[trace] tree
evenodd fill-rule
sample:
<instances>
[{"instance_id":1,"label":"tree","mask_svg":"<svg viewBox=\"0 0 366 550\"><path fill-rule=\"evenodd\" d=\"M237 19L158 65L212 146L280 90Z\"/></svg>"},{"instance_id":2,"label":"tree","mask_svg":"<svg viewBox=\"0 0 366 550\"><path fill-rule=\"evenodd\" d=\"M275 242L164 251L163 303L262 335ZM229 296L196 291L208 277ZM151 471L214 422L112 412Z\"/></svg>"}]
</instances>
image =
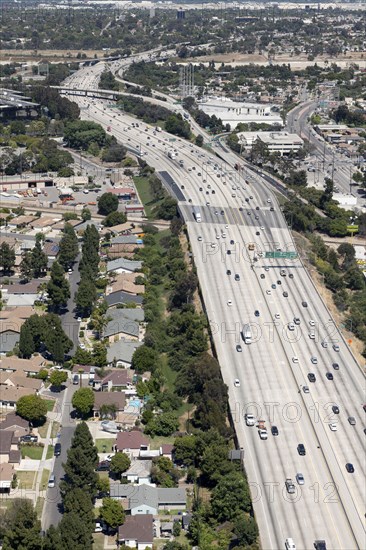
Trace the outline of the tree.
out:
<instances>
[{"instance_id":1,"label":"tree","mask_svg":"<svg viewBox=\"0 0 366 550\"><path fill-rule=\"evenodd\" d=\"M22 281L29 281L32 277L32 256L30 251L25 251L22 255L22 259L19 267Z\"/></svg>"},{"instance_id":2,"label":"tree","mask_svg":"<svg viewBox=\"0 0 366 550\"><path fill-rule=\"evenodd\" d=\"M90 315L96 296L96 291L95 284L90 280L83 277L80 282L78 290L75 296L75 302L78 310L83 316L87 317Z\"/></svg>"},{"instance_id":3,"label":"tree","mask_svg":"<svg viewBox=\"0 0 366 550\"><path fill-rule=\"evenodd\" d=\"M65 354L73 347L73 342L68 337L63 330L60 318L56 314L50 313L52 314L47 314L43 320L43 342L52 357L54 362L59 363L63 363L65 359Z\"/></svg>"},{"instance_id":4,"label":"tree","mask_svg":"<svg viewBox=\"0 0 366 550\"><path fill-rule=\"evenodd\" d=\"M169 412L165 412L155 417L145 428L145 433L153 435L168 436L172 434L178 430L179 425L179 421L176 414Z\"/></svg>"},{"instance_id":5,"label":"tree","mask_svg":"<svg viewBox=\"0 0 366 550\"><path fill-rule=\"evenodd\" d=\"M23 418L29 421L34 422L40 422L44 420L47 414L47 405L45 401L40 397L36 395L26 395L18 399L16 408L17 414Z\"/></svg>"},{"instance_id":6,"label":"tree","mask_svg":"<svg viewBox=\"0 0 366 550\"><path fill-rule=\"evenodd\" d=\"M43 252L42 247L40 240L37 240L36 244L32 251L31 255L31 259L32 273L34 278L38 278L44 275L47 270L48 259L46 254Z\"/></svg>"},{"instance_id":7,"label":"tree","mask_svg":"<svg viewBox=\"0 0 366 550\"><path fill-rule=\"evenodd\" d=\"M110 466L110 471L117 475L120 479L122 473L124 473L130 467L131 463L129 457L125 454L121 452L115 454L112 458Z\"/></svg>"},{"instance_id":8,"label":"tree","mask_svg":"<svg viewBox=\"0 0 366 550\"><path fill-rule=\"evenodd\" d=\"M77 410L78 414L82 416L87 416L91 411L94 404L94 391L90 388L81 388L75 392L72 397L72 403L73 407Z\"/></svg>"},{"instance_id":9,"label":"tree","mask_svg":"<svg viewBox=\"0 0 366 550\"><path fill-rule=\"evenodd\" d=\"M107 216L111 213L118 210L119 201L117 196L109 192L102 194L98 202L98 213L102 215Z\"/></svg>"},{"instance_id":10,"label":"tree","mask_svg":"<svg viewBox=\"0 0 366 550\"><path fill-rule=\"evenodd\" d=\"M93 541L91 529L89 527L81 518L77 510L63 515L59 527L64 548L76 550L92 550L92 545Z\"/></svg>"},{"instance_id":11,"label":"tree","mask_svg":"<svg viewBox=\"0 0 366 550\"><path fill-rule=\"evenodd\" d=\"M75 430L70 447L67 453L67 460L64 465L65 473L65 480L59 485L64 499L69 492L77 488L83 490L90 498L94 498L97 493L97 484L98 476L95 470L98 463L98 453L89 430L85 422L78 424Z\"/></svg>"},{"instance_id":12,"label":"tree","mask_svg":"<svg viewBox=\"0 0 366 550\"><path fill-rule=\"evenodd\" d=\"M67 372L59 370L53 370L49 378L51 385L57 388L60 388L67 380L68 379Z\"/></svg>"},{"instance_id":13,"label":"tree","mask_svg":"<svg viewBox=\"0 0 366 550\"><path fill-rule=\"evenodd\" d=\"M196 436L192 435L187 435L189 436L180 437L174 440L174 457L177 464L182 465L188 467L195 465L196 447Z\"/></svg>"},{"instance_id":14,"label":"tree","mask_svg":"<svg viewBox=\"0 0 366 550\"><path fill-rule=\"evenodd\" d=\"M20 330L19 345L18 343L19 349L19 356L23 358L29 359L36 350L32 333L30 328L29 323L24 323Z\"/></svg>"},{"instance_id":15,"label":"tree","mask_svg":"<svg viewBox=\"0 0 366 550\"><path fill-rule=\"evenodd\" d=\"M19 499L13 500L5 513L4 523L6 527L4 533L3 544L2 548L5 550L23 549L28 550L39 550L42 546L42 540L40 536L41 524L37 518L37 514L30 499Z\"/></svg>"},{"instance_id":16,"label":"tree","mask_svg":"<svg viewBox=\"0 0 366 550\"><path fill-rule=\"evenodd\" d=\"M122 212L114 211L107 215L103 222L102 222L104 226L109 227L113 227L113 226L125 223L127 219L126 215Z\"/></svg>"},{"instance_id":17,"label":"tree","mask_svg":"<svg viewBox=\"0 0 366 550\"><path fill-rule=\"evenodd\" d=\"M84 207L81 213L81 217L83 221L87 221L91 220L92 215L90 209L86 207Z\"/></svg>"},{"instance_id":18,"label":"tree","mask_svg":"<svg viewBox=\"0 0 366 550\"><path fill-rule=\"evenodd\" d=\"M99 508L99 513L100 517L111 529L115 530L119 526L123 524L125 520L125 512L121 504L117 500L107 497L103 499L103 503L101 508ZM117 454L123 454L122 452Z\"/></svg>"},{"instance_id":19,"label":"tree","mask_svg":"<svg viewBox=\"0 0 366 550\"><path fill-rule=\"evenodd\" d=\"M12 271L15 264L15 253L14 249L9 246L6 242L2 242L0 246L0 267L6 275Z\"/></svg>"},{"instance_id":20,"label":"tree","mask_svg":"<svg viewBox=\"0 0 366 550\"><path fill-rule=\"evenodd\" d=\"M59 245L58 263L66 270L70 269L73 265L78 254L79 250L78 242L76 234L73 228L70 224L66 223L64 229L64 233Z\"/></svg>"},{"instance_id":21,"label":"tree","mask_svg":"<svg viewBox=\"0 0 366 550\"><path fill-rule=\"evenodd\" d=\"M42 550L64 550L64 548L59 527L55 528L52 524L47 531L44 539L43 540Z\"/></svg>"},{"instance_id":22,"label":"tree","mask_svg":"<svg viewBox=\"0 0 366 550\"><path fill-rule=\"evenodd\" d=\"M211 502L212 514L218 522L231 521L242 511L249 512L251 507L251 501L249 488L246 480L241 472L233 472L221 478L212 492Z\"/></svg>"},{"instance_id":23,"label":"tree","mask_svg":"<svg viewBox=\"0 0 366 550\"><path fill-rule=\"evenodd\" d=\"M71 490L67 492L63 500L64 510L65 514L75 511L77 511L84 524L86 524L89 530L92 531L94 522L93 503L90 494L79 487L76 487Z\"/></svg>"},{"instance_id":24,"label":"tree","mask_svg":"<svg viewBox=\"0 0 366 550\"><path fill-rule=\"evenodd\" d=\"M255 519L250 516L246 514L240 514L236 520L234 528L234 532L237 537L239 545L244 547L248 547L256 542L258 535L258 528Z\"/></svg>"},{"instance_id":25,"label":"tree","mask_svg":"<svg viewBox=\"0 0 366 550\"><path fill-rule=\"evenodd\" d=\"M49 297L49 306L57 311L61 308L66 306L67 302L70 297L70 287L69 283L65 278L64 274L65 274L64 270L60 264L56 260L52 265L51 272L51 276L50 280L47 285L47 290Z\"/></svg>"},{"instance_id":26,"label":"tree","mask_svg":"<svg viewBox=\"0 0 366 550\"><path fill-rule=\"evenodd\" d=\"M155 349L149 348L147 345L143 345L136 349L132 357L132 363L131 367L136 371L134 372L141 374L148 371L153 373L160 363L159 353Z\"/></svg>"},{"instance_id":27,"label":"tree","mask_svg":"<svg viewBox=\"0 0 366 550\"><path fill-rule=\"evenodd\" d=\"M199 135L196 136L195 142L197 146L202 147L204 142L203 136L199 134Z\"/></svg>"}]
</instances>

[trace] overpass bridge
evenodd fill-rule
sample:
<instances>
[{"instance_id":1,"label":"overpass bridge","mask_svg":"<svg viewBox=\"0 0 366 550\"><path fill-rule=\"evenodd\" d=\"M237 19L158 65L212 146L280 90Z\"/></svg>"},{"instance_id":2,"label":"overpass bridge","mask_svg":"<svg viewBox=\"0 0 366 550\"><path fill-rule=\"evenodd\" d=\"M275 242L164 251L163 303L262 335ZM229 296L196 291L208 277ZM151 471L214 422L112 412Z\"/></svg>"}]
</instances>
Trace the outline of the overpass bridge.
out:
<instances>
[{"instance_id":1,"label":"overpass bridge","mask_svg":"<svg viewBox=\"0 0 366 550\"><path fill-rule=\"evenodd\" d=\"M107 99L113 101L117 101L121 97L127 93L112 90L96 89L76 88L72 88L65 86L59 85L61 86L50 86L52 89L57 89L61 95L88 97L90 98Z\"/></svg>"}]
</instances>

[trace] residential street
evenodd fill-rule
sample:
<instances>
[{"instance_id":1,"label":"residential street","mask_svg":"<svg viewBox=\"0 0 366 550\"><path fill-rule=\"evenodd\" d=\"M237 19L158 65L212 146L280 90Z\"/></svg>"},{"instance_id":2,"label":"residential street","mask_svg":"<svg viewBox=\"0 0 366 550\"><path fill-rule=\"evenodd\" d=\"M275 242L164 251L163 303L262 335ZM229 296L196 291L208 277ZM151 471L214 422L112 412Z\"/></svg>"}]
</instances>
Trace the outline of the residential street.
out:
<instances>
[{"instance_id":1,"label":"residential street","mask_svg":"<svg viewBox=\"0 0 366 550\"><path fill-rule=\"evenodd\" d=\"M69 274L68 278L70 285L70 297L67 304L67 310L60 316L62 324L63 329L67 336L72 340L74 345L70 351L68 355L73 356L76 350L78 343L78 334L79 324L77 321L77 317L74 310L75 306L75 294L78 289L78 284L80 280L79 267L79 262L82 256L79 254L74 265L73 272Z\"/></svg>"}]
</instances>

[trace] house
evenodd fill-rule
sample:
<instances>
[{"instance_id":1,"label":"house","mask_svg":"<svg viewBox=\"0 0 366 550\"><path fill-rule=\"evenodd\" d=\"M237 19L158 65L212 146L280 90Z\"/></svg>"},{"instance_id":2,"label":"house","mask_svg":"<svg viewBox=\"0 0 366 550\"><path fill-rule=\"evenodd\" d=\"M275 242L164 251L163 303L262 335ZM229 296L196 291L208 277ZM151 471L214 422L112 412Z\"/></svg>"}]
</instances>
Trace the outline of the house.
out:
<instances>
[{"instance_id":1,"label":"house","mask_svg":"<svg viewBox=\"0 0 366 550\"><path fill-rule=\"evenodd\" d=\"M21 417L15 413L8 413L5 418L0 424L0 430L13 431L18 438L29 433L30 431L29 422Z\"/></svg>"},{"instance_id":2,"label":"house","mask_svg":"<svg viewBox=\"0 0 366 550\"><path fill-rule=\"evenodd\" d=\"M139 323L144 321L144 312L142 309L132 308L130 309L108 309L106 317L110 319L103 332L103 338L108 338L110 342L111 342L128 337L129 340L143 340L144 327L140 327Z\"/></svg>"},{"instance_id":3,"label":"house","mask_svg":"<svg viewBox=\"0 0 366 550\"><path fill-rule=\"evenodd\" d=\"M26 388L33 391L37 393L41 390L44 385L42 380L26 376L22 371L11 373L0 371L0 392L3 388L5 386Z\"/></svg>"},{"instance_id":4,"label":"house","mask_svg":"<svg viewBox=\"0 0 366 550\"><path fill-rule=\"evenodd\" d=\"M1 463L0 466L0 493L10 493L11 485L13 478L15 472L13 464L9 463Z\"/></svg>"},{"instance_id":5,"label":"house","mask_svg":"<svg viewBox=\"0 0 366 550\"><path fill-rule=\"evenodd\" d=\"M160 533L161 537L165 537L168 538L173 535L173 530L174 522L172 521L168 522L161 522L160 527Z\"/></svg>"},{"instance_id":6,"label":"house","mask_svg":"<svg viewBox=\"0 0 366 550\"><path fill-rule=\"evenodd\" d=\"M192 514L188 513L184 513L182 516L182 526L183 530L187 532L189 529L190 523L192 519Z\"/></svg>"},{"instance_id":7,"label":"house","mask_svg":"<svg viewBox=\"0 0 366 550\"><path fill-rule=\"evenodd\" d=\"M125 200L131 200L136 198L136 192L133 188L125 187L116 187L118 188L114 188L109 191L110 192L118 197L118 199L122 201Z\"/></svg>"},{"instance_id":8,"label":"house","mask_svg":"<svg viewBox=\"0 0 366 550\"><path fill-rule=\"evenodd\" d=\"M95 366L87 365L82 365L76 364L73 366L72 373L73 375L78 374L82 381L83 380L92 381L95 377L95 372L96 368Z\"/></svg>"},{"instance_id":9,"label":"house","mask_svg":"<svg viewBox=\"0 0 366 550\"><path fill-rule=\"evenodd\" d=\"M107 286L106 291L107 295L113 292L122 291L127 292L133 294L143 294L145 290L145 286L136 284L135 282L138 276L144 278L144 273L135 272L133 273L129 273L115 274L111 283Z\"/></svg>"},{"instance_id":10,"label":"house","mask_svg":"<svg viewBox=\"0 0 366 550\"><path fill-rule=\"evenodd\" d=\"M123 413L126 403L126 397L124 393L115 391L117 392L95 392L94 397L93 414L95 418L112 418L119 422L120 413ZM103 407L104 408L109 410L109 414L105 411L103 411ZM100 412L102 408L102 413Z\"/></svg>"},{"instance_id":11,"label":"house","mask_svg":"<svg viewBox=\"0 0 366 550\"><path fill-rule=\"evenodd\" d=\"M136 459L131 462L130 468L122 474L122 478L127 479L129 483L134 483L140 485L145 484L149 484L151 481L152 460L142 460Z\"/></svg>"},{"instance_id":12,"label":"house","mask_svg":"<svg viewBox=\"0 0 366 550\"><path fill-rule=\"evenodd\" d=\"M133 260L136 248L136 245L128 244L123 245L119 244L112 244L108 249L106 253L108 260L112 260L114 259L123 257L128 259Z\"/></svg>"},{"instance_id":13,"label":"house","mask_svg":"<svg viewBox=\"0 0 366 550\"><path fill-rule=\"evenodd\" d=\"M15 217L8 221L8 228L15 229L19 229L24 228L29 225L38 218L36 216L26 215L23 215Z\"/></svg>"},{"instance_id":14,"label":"house","mask_svg":"<svg viewBox=\"0 0 366 550\"><path fill-rule=\"evenodd\" d=\"M4 430L0 430L0 463L20 463L21 455L18 446L18 437L15 436L15 432L11 431Z\"/></svg>"},{"instance_id":15,"label":"house","mask_svg":"<svg viewBox=\"0 0 366 550\"><path fill-rule=\"evenodd\" d=\"M115 390L120 391L132 387L132 375L130 371L125 369L111 369L104 377L100 377L97 373L94 377L94 382L93 386L95 390L100 390L103 392L111 391Z\"/></svg>"},{"instance_id":16,"label":"house","mask_svg":"<svg viewBox=\"0 0 366 550\"><path fill-rule=\"evenodd\" d=\"M41 216L43 217L38 218L30 223L31 227L39 232L45 233L51 230L51 227L56 223L62 220L60 219L62 218L58 217L54 218L46 216Z\"/></svg>"},{"instance_id":17,"label":"house","mask_svg":"<svg viewBox=\"0 0 366 550\"><path fill-rule=\"evenodd\" d=\"M121 546L123 544L130 548L137 548L137 550L144 550L148 548L152 549L153 545L154 532L153 525L153 517L150 513L143 516L126 516L124 524L118 528L118 542Z\"/></svg>"},{"instance_id":18,"label":"house","mask_svg":"<svg viewBox=\"0 0 366 550\"><path fill-rule=\"evenodd\" d=\"M132 245L136 248L137 245L141 245L143 240L136 235L127 234L129 235L120 235L115 237L111 239L111 245Z\"/></svg>"},{"instance_id":19,"label":"house","mask_svg":"<svg viewBox=\"0 0 366 550\"><path fill-rule=\"evenodd\" d=\"M44 366L45 364L45 360L40 354L29 359L21 359L17 357L3 357L0 361L0 371L11 372L15 372L15 371L23 373L28 376L37 375Z\"/></svg>"},{"instance_id":20,"label":"house","mask_svg":"<svg viewBox=\"0 0 366 550\"><path fill-rule=\"evenodd\" d=\"M107 362L108 366L125 367L130 367L132 363L132 357L136 349L143 344L143 342L133 341L127 341L124 339L120 339L120 340L110 345L107 349Z\"/></svg>"},{"instance_id":21,"label":"house","mask_svg":"<svg viewBox=\"0 0 366 550\"><path fill-rule=\"evenodd\" d=\"M47 255L48 261L48 266L52 266L52 264L55 260L59 252L59 247L58 243L54 242L46 242L43 247L43 252Z\"/></svg>"},{"instance_id":22,"label":"house","mask_svg":"<svg viewBox=\"0 0 366 550\"><path fill-rule=\"evenodd\" d=\"M129 272L131 273L141 269L142 265L142 261L134 261L123 258L119 258L108 262L106 268L107 273L113 272L120 273Z\"/></svg>"},{"instance_id":23,"label":"house","mask_svg":"<svg viewBox=\"0 0 366 550\"><path fill-rule=\"evenodd\" d=\"M135 225L135 224L128 221L127 222L108 228L108 231L114 234L137 235L141 237L143 236L144 232L141 226Z\"/></svg>"},{"instance_id":24,"label":"house","mask_svg":"<svg viewBox=\"0 0 366 550\"><path fill-rule=\"evenodd\" d=\"M0 353L5 354L13 350L16 345L19 341L21 327L27 318L29 318L32 314L36 313L35 309L31 306L24 306L22 307L13 307L0 311Z\"/></svg>"},{"instance_id":25,"label":"house","mask_svg":"<svg viewBox=\"0 0 366 550\"><path fill-rule=\"evenodd\" d=\"M139 431L135 430L127 432L121 432L117 434L115 442L115 452L123 452L130 455L130 457L138 457L141 450L149 450L150 446L147 438Z\"/></svg>"},{"instance_id":26,"label":"house","mask_svg":"<svg viewBox=\"0 0 366 550\"><path fill-rule=\"evenodd\" d=\"M160 448L160 455L169 459L172 460L172 458L174 446L173 444L162 444Z\"/></svg>"},{"instance_id":27,"label":"house","mask_svg":"<svg viewBox=\"0 0 366 550\"><path fill-rule=\"evenodd\" d=\"M165 511L176 510L185 510L187 505L187 498L185 489L177 488L158 488L147 484L135 485L122 484L118 482L110 484L110 497L116 499L122 499L125 509L130 512L132 516L150 514L157 515L161 509Z\"/></svg>"},{"instance_id":28,"label":"house","mask_svg":"<svg viewBox=\"0 0 366 550\"><path fill-rule=\"evenodd\" d=\"M3 297L8 307L27 306L33 306L36 300L38 300L40 295L39 288L41 284L41 280L32 280L27 283L23 284L15 284L6 286L4 285L2 289Z\"/></svg>"},{"instance_id":29,"label":"house","mask_svg":"<svg viewBox=\"0 0 366 550\"><path fill-rule=\"evenodd\" d=\"M19 399L24 396L29 395L33 395L37 392L28 388L21 387L7 386L2 386L0 393L0 412L12 411L16 411L16 404Z\"/></svg>"},{"instance_id":30,"label":"house","mask_svg":"<svg viewBox=\"0 0 366 550\"><path fill-rule=\"evenodd\" d=\"M136 304L141 307L143 303L143 297L126 292L122 291L116 291L118 292L113 292L106 296L105 299L109 307L120 305L125 305L127 306L132 303Z\"/></svg>"}]
</instances>

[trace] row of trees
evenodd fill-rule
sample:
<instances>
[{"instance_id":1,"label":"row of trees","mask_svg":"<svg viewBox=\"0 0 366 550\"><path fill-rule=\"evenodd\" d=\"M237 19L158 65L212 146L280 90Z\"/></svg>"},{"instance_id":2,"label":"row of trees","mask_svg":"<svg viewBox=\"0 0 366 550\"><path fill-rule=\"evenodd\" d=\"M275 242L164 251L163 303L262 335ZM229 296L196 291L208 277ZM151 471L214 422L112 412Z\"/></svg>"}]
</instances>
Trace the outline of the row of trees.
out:
<instances>
[{"instance_id":1,"label":"row of trees","mask_svg":"<svg viewBox=\"0 0 366 550\"><path fill-rule=\"evenodd\" d=\"M34 314L27 319L21 327L18 348L19 346L18 356L24 358L30 358L33 353L38 352L46 352L53 361L57 363L64 363L65 354L72 348L72 342L68 337L63 330L59 316L53 313L48 313L45 315Z\"/></svg>"},{"instance_id":2,"label":"row of trees","mask_svg":"<svg viewBox=\"0 0 366 550\"><path fill-rule=\"evenodd\" d=\"M97 297L96 282L99 272L99 235L95 225L89 225L84 232L82 250L82 257L79 266L79 270L81 277L78 290L76 294L75 300L77 308L82 316L89 316L91 312Z\"/></svg>"}]
</instances>

